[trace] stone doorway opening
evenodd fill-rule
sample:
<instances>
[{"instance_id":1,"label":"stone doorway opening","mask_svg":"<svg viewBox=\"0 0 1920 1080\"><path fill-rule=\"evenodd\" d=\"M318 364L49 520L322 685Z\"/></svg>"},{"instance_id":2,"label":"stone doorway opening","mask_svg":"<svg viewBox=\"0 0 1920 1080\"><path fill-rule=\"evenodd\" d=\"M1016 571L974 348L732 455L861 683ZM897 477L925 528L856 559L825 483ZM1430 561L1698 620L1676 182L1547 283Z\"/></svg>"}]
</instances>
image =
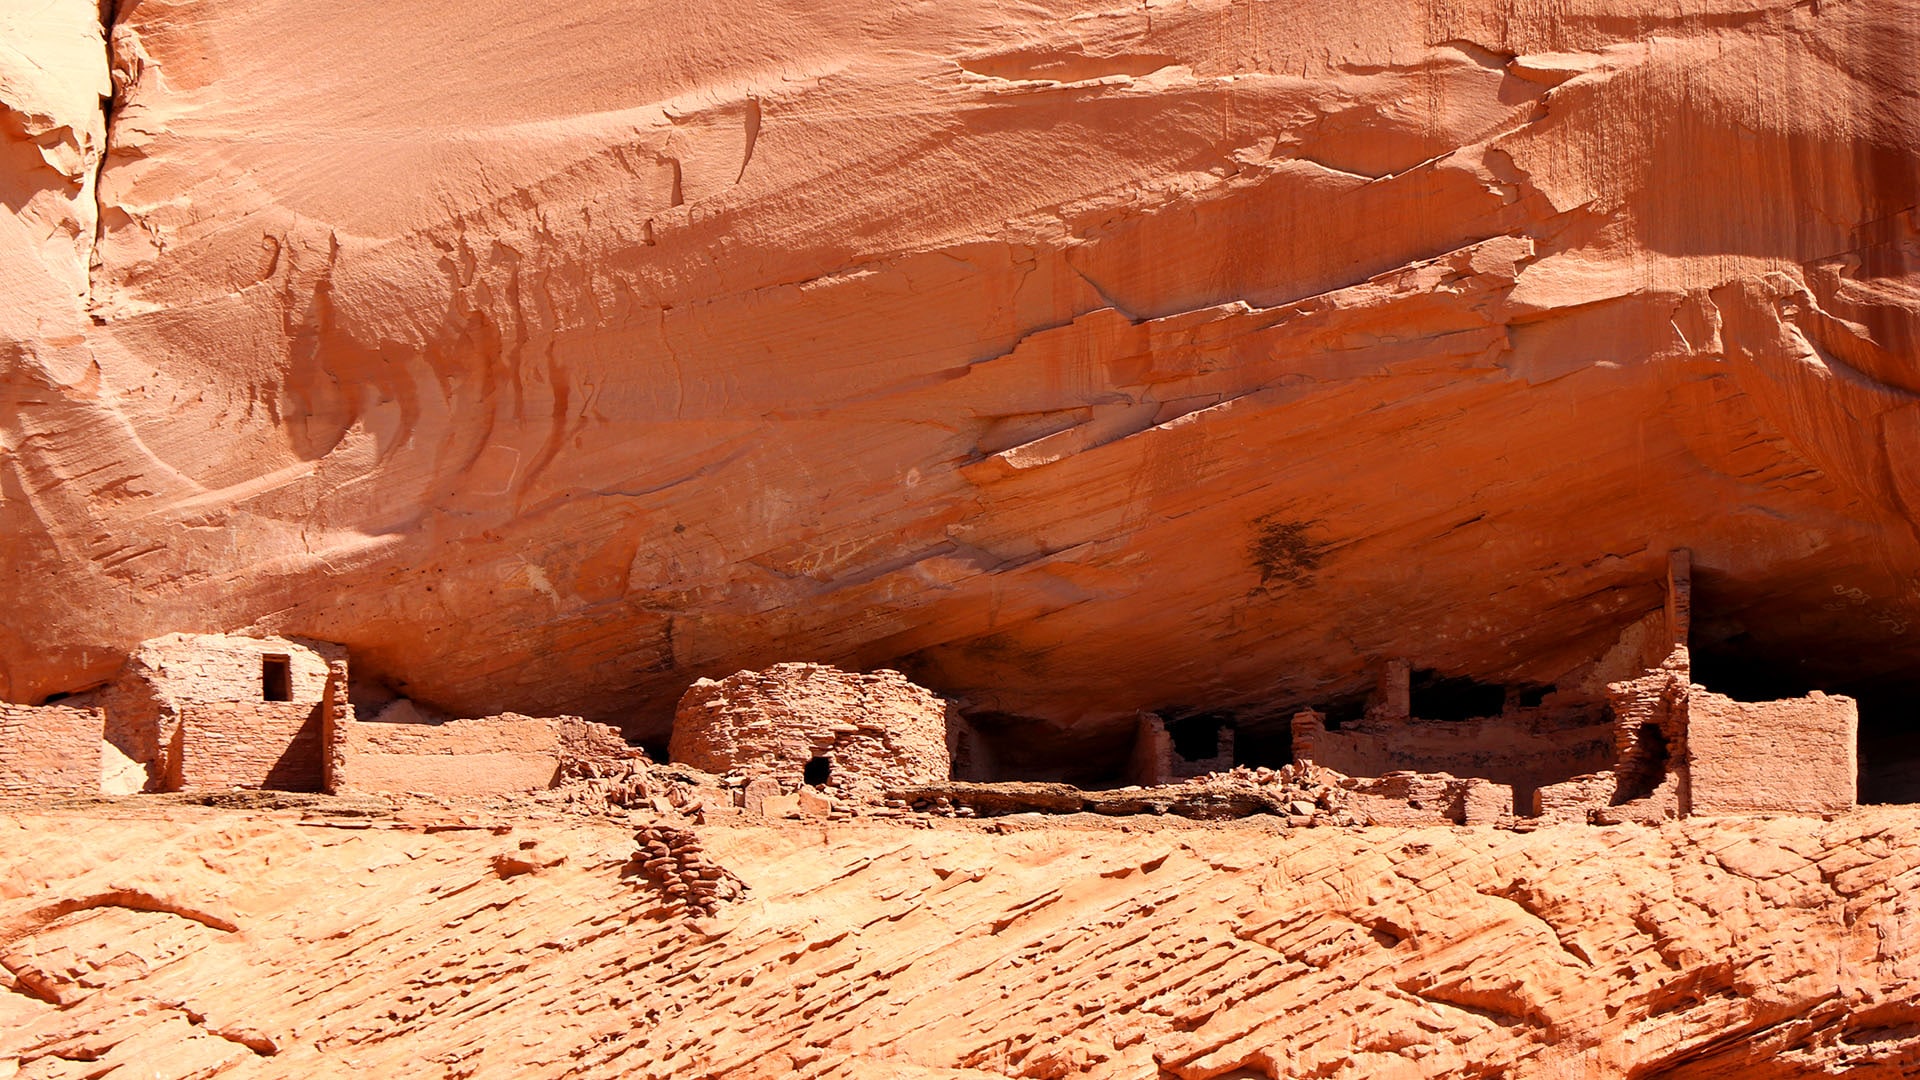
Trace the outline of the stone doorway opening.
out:
<instances>
[{"instance_id":1,"label":"stone doorway opening","mask_svg":"<svg viewBox=\"0 0 1920 1080\"><path fill-rule=\"evenodd\" d=\"M1856 698L1859 711L1858 746L1860 803L1895 804L1920 804L1920 686L1868 685L1837 691Z\"/></svg>"},{"instance_id":2,"label":"stone doorway opening","mask_svg":"<svg viewBox=\"0 0 1920 1080\"><path fill-rule=\"evenodd\" d=\"M825 757L813 757L807 761L803 767L803 782L808 785L815 786L825 785L831 780L832 772L832 761Z\"/></svg>"}]
</instances>

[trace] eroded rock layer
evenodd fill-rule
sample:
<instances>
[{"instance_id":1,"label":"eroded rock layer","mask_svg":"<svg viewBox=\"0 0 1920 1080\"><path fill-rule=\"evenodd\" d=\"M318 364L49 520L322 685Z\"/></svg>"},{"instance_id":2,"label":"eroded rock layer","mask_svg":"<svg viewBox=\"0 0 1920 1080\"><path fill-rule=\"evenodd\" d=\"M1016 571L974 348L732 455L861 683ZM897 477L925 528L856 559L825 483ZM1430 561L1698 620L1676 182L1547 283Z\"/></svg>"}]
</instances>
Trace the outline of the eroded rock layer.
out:
<instances>
[{"instance_id":1,"label":"eroded rock layer","mask_svg":"<svg viewBox=\"0 0 1920 1080\"><path fill-rule=\"evenodd\" d=\"M855 1077L1687 1077L1920 1077L1920 837L1911 811L1864 810L1834 819L1721 819L1648 827L1358 829L1056 824L854 822L692 826L630 825L530 809L314 804L305 811L214 809L147 802L0 816L0 1070L33 1076Z\"/></svg>"},{"instance_id":2,"label":"eroded rock layer","mask_svg":"<svg viewBox=\"0 0 1920 1080\"><path fill-rule=\"evenodd\" d=\"M1654 606L1666 551L1694 551L1703 644L1853 692L1920 661L1915 345L1920 11L1912 1L1521 0L1323 5L1098 0L568 5L147 0L58 0L6 18L0 47L0 574L0 696L24 703L101 681L134 642L169 631L246 629L346 643L365 675L452 715L577 714L657 738L691 680L792 659L899 668L984 717L1011 717L1028 747L1130 732L1137 708L1287 711L1366 687L1368 659L1389 654L1450 676L1549 685Z\"/></svg>"}]
</instances>

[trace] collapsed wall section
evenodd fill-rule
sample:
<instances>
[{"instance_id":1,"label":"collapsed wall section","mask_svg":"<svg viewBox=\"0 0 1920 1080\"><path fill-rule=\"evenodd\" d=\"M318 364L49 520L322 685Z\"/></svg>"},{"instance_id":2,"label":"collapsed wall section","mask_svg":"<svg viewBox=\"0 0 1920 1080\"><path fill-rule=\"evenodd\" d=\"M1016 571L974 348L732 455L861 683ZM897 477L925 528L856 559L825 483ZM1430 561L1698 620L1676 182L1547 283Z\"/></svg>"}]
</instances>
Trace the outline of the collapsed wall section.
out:
<instances>
[{"instance_id":1,"label":"collapsed wall section","mask_svg":"<svg viewBox=\"0 0 1920 1080\"><path fill-rule=\"evenodd\" d=\"M1531 806L1533 791L1583 773L1609 768L1615 758L1614 725L1593 715L1541 709L1460 721L1437 721L1409 718L1396 722L1368 721L1336 731L1328 730L1319 714L1302 714L1294 729L1309 740L1313 762L1351 776L1378 777L1397 772L1436 773L1478 778L1512 789L1524 806Z\"/></svg>"},{"instance_id":2,"label":"collapsed wall section","mask_svg":"<svg viewBox=\"0 0 1920 1080\"><path fill-rule=\"evenodd\" d=\"M1235 728L1217 718L1203 716L1171 721L1153 713L1141 713L1137 721L1135 737L1128 765L1128 782L1144 786L1154 786L1231 770L1235 762Z\"/></svg>"}]
</instances>

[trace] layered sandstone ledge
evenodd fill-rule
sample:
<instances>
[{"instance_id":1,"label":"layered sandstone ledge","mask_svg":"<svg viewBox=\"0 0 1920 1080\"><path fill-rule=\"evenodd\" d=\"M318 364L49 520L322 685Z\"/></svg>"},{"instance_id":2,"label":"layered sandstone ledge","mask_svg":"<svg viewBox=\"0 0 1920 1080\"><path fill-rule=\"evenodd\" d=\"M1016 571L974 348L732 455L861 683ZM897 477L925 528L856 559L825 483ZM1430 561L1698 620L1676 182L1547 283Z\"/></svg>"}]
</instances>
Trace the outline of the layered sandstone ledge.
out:
<instances>
[{"instance_id":1,"label":"layered sandstone ledge","mask_svg":"<svg viewBox=\"0 0 1920 1080\"><path fill-rule=\"evenodd\" d=\"M205 807L173 797L13 809L0 825L0 1074L28 1076L241 1076L1028 1077L1913 1076L1920 1047L1920 814L1904 809L1861 809L1831 819L1718 818L1646 827L1280 829L1255 822L1201 826L1159 819L846 822L691 824L648 815L577 816L540 803L339 800L280 795L281 808ZM712 916L690 920L635 858L634 825L660 855L737 879Z\"/></svg>"}]
</instances>

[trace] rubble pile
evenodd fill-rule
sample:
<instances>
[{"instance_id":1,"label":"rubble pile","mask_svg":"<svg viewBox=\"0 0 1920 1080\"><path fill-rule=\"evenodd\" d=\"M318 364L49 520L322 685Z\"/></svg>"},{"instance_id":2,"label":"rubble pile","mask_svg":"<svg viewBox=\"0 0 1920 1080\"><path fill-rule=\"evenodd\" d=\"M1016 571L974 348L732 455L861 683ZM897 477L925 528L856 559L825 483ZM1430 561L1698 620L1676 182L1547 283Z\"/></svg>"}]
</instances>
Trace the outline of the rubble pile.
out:
<instances>
[{"instance_id":1,"label":"rubble pile","mask_svg":"<svg viewBox=\"0 0 1920 1080\"><path fill-rule=\"evenodd\" d=\"M714 915L721 903L742 898L747 888L738 877L707 855L695 833L669 825L653 824L635 830L636 850L631 864L638 874L662 889L670 906L681 907L688 915Z\"/></svg>"},{"instance_id":2,"label":"rubble pile","mask_svg":"<svg viewBox=\"0 0 1920 1080\"><path fill-rule=\"evenodd\" d=\"M673 819L705 820L716 808L730 808L734 801L722 782L697 770L654 764L643 756L608 767L589 766L552 791L535 797L557 802L573 812L590 815L620 815L630 811L647 811Z\"/></svg>"},{"instance_id":3,"label":"rubble pile","mask_svg":"<svg viewBox=\"0 0 1920 1080\"><path fill-rule=\"evenodd\" d=\"M1343 783L1349 778L1336 771L1305 761L1285 764L1276 768L1240 766L1191 779L1174 790L1200 793L1183 797L1197 808L1212 800L1228 806L1249 798L1264 804L1270 812L1285 817L1290 825L1307 826L1322 824L1352 825L1362 823L1349 809Z\"/></svg>"},{"instance_id":4,"label":"rubble pile","mask_svg":"<svg viewBox=\"0 0 1920 1080\"><path fill-rule=\"evenodd\" d=\"M1240 766L1174 784L1089 791L1063 783L1023 782L978 783L954 781L889 789L882 808L897 807L945 817L991 816L1015 813L1069 814L1086 812L1114 816L1139 814L1170 815L1200 820L1221 820L1273 814L1298 827L1326 824L1359 824L1363 820L1350 811L1342 784L1347 778L1334 771L1303 762L1270 769Z\"/></svg>"}]
</instances>

